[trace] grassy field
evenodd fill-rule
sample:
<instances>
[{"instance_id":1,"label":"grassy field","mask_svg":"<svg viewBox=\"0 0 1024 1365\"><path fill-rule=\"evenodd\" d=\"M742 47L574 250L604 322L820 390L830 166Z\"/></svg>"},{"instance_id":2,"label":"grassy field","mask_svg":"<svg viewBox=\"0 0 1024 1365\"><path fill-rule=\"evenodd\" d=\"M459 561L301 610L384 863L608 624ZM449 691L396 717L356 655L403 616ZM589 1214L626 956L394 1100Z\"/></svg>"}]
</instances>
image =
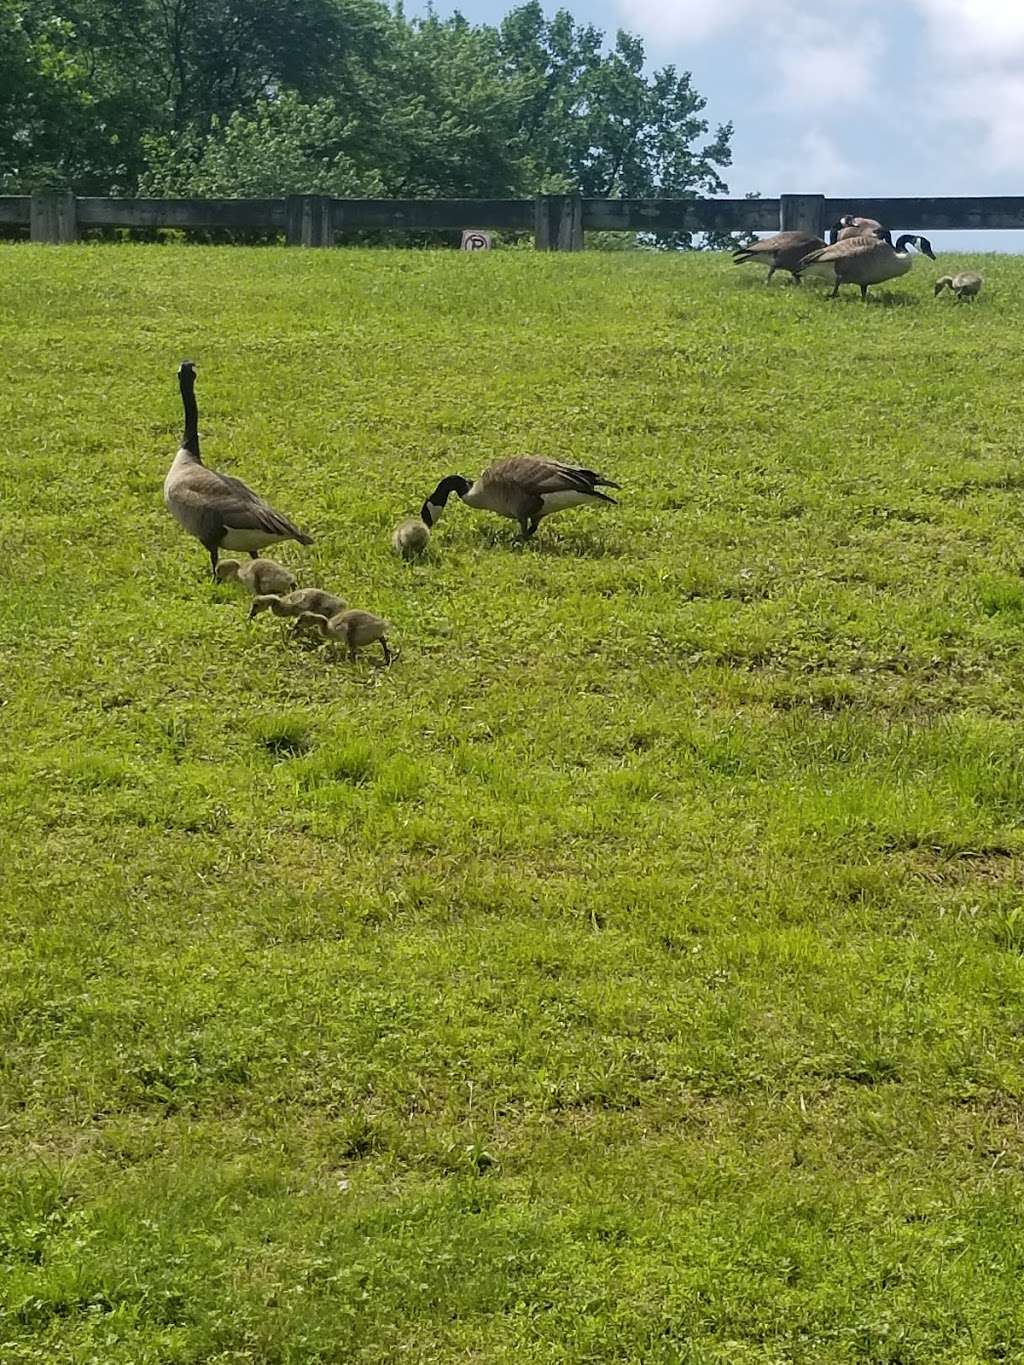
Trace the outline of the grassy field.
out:
<instances>
[{"instance_id":1,"label":"grassy field","mask_svg":"<svg viewBox=\"0 0 1024 1365\"><path fill-rule=\"evenodd\" d=\"M989 257L986 292L973 308L931 298L931 281L962 258L925 262L870 306L735 270L725 258L14 246L0 249L0 324L7 376L0 395L2 959L0 963L0 1361L132 1365L394 1362L897 1365L1024 1360L1024 639L1022 263ZM247 626L243 597L208 580L205 554L164 512L160 488L182 427L175 368L195 358L206 461L244 477L318 537L279 555L302 576L390 619L401 655L391 670L292 643L268 616ZM395 561L387 537L443 476L519 451L583 462L621 480L620 507L565 513L518 547L513 524L451 504L423 565Z\"/></svg>"}]
</instances>

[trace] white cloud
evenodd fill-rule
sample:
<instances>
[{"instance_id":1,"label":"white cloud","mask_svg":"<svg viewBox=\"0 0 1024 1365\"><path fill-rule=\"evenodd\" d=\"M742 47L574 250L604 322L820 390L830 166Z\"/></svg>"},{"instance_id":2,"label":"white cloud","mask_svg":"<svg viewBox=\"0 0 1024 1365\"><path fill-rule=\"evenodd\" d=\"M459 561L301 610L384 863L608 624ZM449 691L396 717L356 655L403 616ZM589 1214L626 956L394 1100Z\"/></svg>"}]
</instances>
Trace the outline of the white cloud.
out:
<instances>
[{"instance_id":1,"label":"white cloud","mask_svg":"<svg viewBox=\"0 0 1024 1365\"><path fill-rule=\"evenodd\" d=\"M912 0L929 26L931 38L938 50L945 51L961 65L965 60L981 56L998 63L1024 59L1024 9L1017 0Z\"/></svg>"},{"instance_id":2,"label":"white cloud","mask_svg":"<svg viewBox=\"0 0 1024 1365\"><path fill-rule=\"evenodd\" d=\"M744 25L760 8L762 0L732 0L731 4L719 0L619 0L619 7L626 21L645 35L666 42L684 40L697 42L718 36L739 25Z\"/></svg>"},{"instance_id":3,"label":"white cloud","mask_svg":"<svg viewBox=\"0 0 1024 1365\"><path fill-rule=\"evenodd\" d=\"M661 45L684 41L689 44L723 38L741 44L762 55L772 89L771 106L854 104L870 97L875 91L876 73L884 48L882 29L865 12L872 0L849 0L831 14L816 0L705 0L618 0L625 23Z\"/></svg>"},{"instance_id":4,"label":"white cloud","mask_svg":"<svg viewBox=\"0 0 1024 1365\"><path fill-rule=\"evenodd\" d=\"M925 23L929 46L930 90L922 109L954 136L958 124L965 164L994 174L1024 170L1024 140L1020 137L1024 119L1024 7L1019 0L912 0ZM967 153L972 142L974 157L972 164Z\"/></svg>"},{"instance_id":5,"label":"white cloud","mask_svg":"<svg viewBox=\"0 0 1024 1365\"><path fill-rule=\"evenodd\" d=\"M865 102L874 94L879 64L884 47L881 31L874 25L869 25L855 37L838 38L826 24L816 20L795 25L784 43L770 51L769 57L776 69L778 85L774 102L783 106L795 104L827 108Z\"/></svg>"},{"instance_id":6,"label":"white cloud","mask_svg":"<svg viewBox=\"0 0 1024 1365\"><path fill-rule=\"evenodd\" d=\"M788 139L784 151L769 157L759 156L754 164L748 164L739 156L729 174L731 187L738 193L751 188L763 188L765 193L775 194L782 188L789 192L821 193L832 196L848 195L856 185L865 182L861 169L846 157L834 137L822 128L812 128Z\"/></svg>"}]
</instances>

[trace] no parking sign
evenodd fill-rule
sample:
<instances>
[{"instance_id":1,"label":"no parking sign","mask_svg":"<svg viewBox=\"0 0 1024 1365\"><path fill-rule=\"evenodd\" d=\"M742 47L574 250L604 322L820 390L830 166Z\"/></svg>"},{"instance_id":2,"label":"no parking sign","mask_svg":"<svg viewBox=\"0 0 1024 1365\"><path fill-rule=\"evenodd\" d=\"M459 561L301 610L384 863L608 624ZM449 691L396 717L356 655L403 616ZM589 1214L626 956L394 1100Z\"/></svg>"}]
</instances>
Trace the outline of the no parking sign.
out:
<instances>
[{"instance_id":1,"label":"no parking sign","mask_svg":"<svg viewBox=\"0 0 1024 1365\"><path fill-rule=\"evenodd\" d=\"M461 250L471 251L488 250L492 249L492 241L490 233L478 230L462 230Z\"/></svg>"}]
</instances>

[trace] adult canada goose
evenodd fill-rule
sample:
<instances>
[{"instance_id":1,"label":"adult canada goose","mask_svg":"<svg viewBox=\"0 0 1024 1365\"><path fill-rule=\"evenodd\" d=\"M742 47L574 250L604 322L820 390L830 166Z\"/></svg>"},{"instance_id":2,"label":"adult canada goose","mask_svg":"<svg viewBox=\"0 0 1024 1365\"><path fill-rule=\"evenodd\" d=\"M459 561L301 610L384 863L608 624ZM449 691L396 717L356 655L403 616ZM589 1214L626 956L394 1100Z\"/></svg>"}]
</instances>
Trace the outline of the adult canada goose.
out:
<instances>
[{"instance_id":1,"label":"adult canada goose","mask_svg":"<svg viewBox=\"0 0 1024 1365\"><path fill-rule=\"evenodd\" d=\"M801 272L824 273L832 272L835 283L830 297L837 297L840 285L849 283L859 285L862 298L866 301L868 286L900 277L910 270L914 258L906 247L913 245L924 254L934 260L934 253L928 240L924 237L906 234L898 239L895 247L883 236L862 236L845 239L809 255L801 265Z\"/></svg>"},{"instance_id":2,"label":"adult canada goose","mask_svg":"<svg viewBox=\"0 0 1024 1365\"><path fill-rule=\"evenodd\" d=\"M852 215L844 215L829 229L829 244L834 244L838 241L870 233L884 232L885 230L880 222L869 218Z\"/></svg>"},{"instance_id":3,"label":"adult canada goose","mask_svg":"<svg viewBox=\"0 0 1024 1365\"><path fill-rule=\"evenodd\" d=\"M248 615L249 621L262 612L269 610L277 617L298 617L305 613L314 613L331 617L346 609L345 601L331 594L315 588L307 588L290 592L285 595L273 594L262 594L255 597Z\"/></svg>"},{"instance_id":4,"label":"adult canada goose","mask_svg":"<svg viewBox=\"0 0 1024 1365\"><path fill-rule=\"evenodd\" d=\"M219 581L239 581L251 594L285 594L296 588L297 581L294 575L284 567L269 559L255 558L241 563L235 560L221 560L217 565L215 573Z\"/></svg>"},{"instance_id":5,"label":"adult canada goose","mask_svg":"<svg viewBox=\"0 0 1024 1365\"><path fill-rule=\"evenodd\" d=\"M430 528L424 520L406 520L396 528L391 537L392 549L402 557L411 558L423 553L429 544Z\"/></svg>"},{"instance_id":6,"label":"adult canada goose","mask_svg":"<svg viewBox=\"0 0 1024 1365\"><path fill-rule=\"evenodd\" d=\"M321 613L303 612L296 624L297 629L316 628L324 638L345 643L350 661L355 661L358 650L376 641L380 642L386 664L390 664L392 656L385 637L390 628L389 623L370 613L359 610L348 610L328 617Z\"/></svg>"},{"instance_id":7,"label":"adult canada goose","mask_svg":"<svg viewBox=\"0 0 1024 1365\"><path fill-rule=\"evenodd\" d=\"M934 289L935 297L948 287L958 300L967 299L972 302L982 288L983 282L983 277L975 272L968 271L959 273L952 277L944 276L937 280Z\"/></svg>"},{"instance_id":8,"label":"adult canada goose","mask_svg":"<svg viewBox=\"0 0 1024 1365\"><path fill-rule=\"evenodd\" d=\"M568 507L600 503L614 504L615 500L597 490L597 484L618 489L618 484L594 471L567 465L553 460L525 456L506 459L491 465L473 482L460 475L450 475L443 479L423 505L421 516L427 526L432 527L440 516L450 495L454 492L470 508L490 511L519 522L523 540L532 537L542 519Z\"/></svg>"},{"instance_id":9,"label":"adult canada goose","mask_svg":"<svg viewBox=\"0 0 1024 1365\"><path fill-rule=\"evenodd\" d=\"M781 269L791 272L795 283L800 283L799 275L795 273L805 256L811 252L822 248L827 244L818 237L802 231L784 231L736 251L733 256L733 263L737 265L752 262L768 265L768 273L765 283L769 282L776 270Z\"/></svg>"},{"instance_id":10,"label":"adult canada goose","mask_svg":"<svg viewBox=\"0 0 1024 1365\"><path fill-rule=\"evenodd\" d=\"M179 366L178 375L184 411L184 431L181 446L165 479L164 497L167 507L182 527L202 543L210 555L212 573L216 574L219 552L223 549L248 551L253 559L263 547L293 539L304 545L312 544L313 540L254 493L239 479L210 470L202 463L198 431L198 409L194 393L195 365L186 361Z\"/></svg>"}]
</instances>

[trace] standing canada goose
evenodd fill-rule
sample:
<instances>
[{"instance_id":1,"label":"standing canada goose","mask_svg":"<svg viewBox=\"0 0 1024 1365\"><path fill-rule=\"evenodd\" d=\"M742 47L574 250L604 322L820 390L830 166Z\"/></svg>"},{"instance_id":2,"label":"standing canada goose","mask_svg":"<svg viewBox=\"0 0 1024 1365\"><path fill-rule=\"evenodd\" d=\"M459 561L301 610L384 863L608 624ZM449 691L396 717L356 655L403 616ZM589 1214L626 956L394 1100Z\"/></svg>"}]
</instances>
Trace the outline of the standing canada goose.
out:
<instances>
[{"instance_id":1,"label":"standing canada goose","mask_svg":"<svg viewBox=\"0 0 1024 1365\"><path fill-rule=\"evenodd\" d=\"M251 594L285 594L296 588L297 581L294 575L281 565L267 559L255 558L243 563L233 560L221 560L217 565L215 572L218 581L239 581Z\"/></svg>"},{"instance_id":2,"label":"standing canada goose","mask_svg":"<svg viewBox=\"0 0 1024 1365\"><path fill-rule=\"evenodd\" d=\"M876 220L847 214L841 217L829 230L829 244L834 244L840 240L844 240L869 233L885 232L882 224Z\"/></svg>"},{"instance_id":3,"label":"standing canada goose","mask_svg":"<svg viewBox=\"0 0 1024 1365\"><path fill-rule=\"evenodd\" d=\"M424 520L408 520L400 524L392 534L391 543L395 552L405 558L412 558L425 552L430 540L430 528Z\"/></svg>"},{"instance_id":4,"label":"standing canada goose","mask_svg":"<svg viewBox=\"0 0 1024 1365\"><path fill-rule=\"evenodd\" d=\"M751 261L769 266L766 284L770 281L776 270L781 269L791 272L795 283L800 284L799 276L796 272L804 257L813 251L823 248L826 244L818 237L802 231L784 231L736 251L733 256L733 264L740 265Z\"/></svg>"},{"instance_id":5,"label":"standing canada goose","mask_svg":"<svg viewBox=\"0 0 1024 1365\"><path fill-rule=\"evenodd\" d=\"M182 527L202 543L210 555L211 571L216 574L220 549L248 551L253 559L263 547L293 539L304 545L312 544L313 540L254 493L239 479L208 469L201 460L198 430L198 409L194 393L195 365L186 361L179 366L178 374L185 419L181 446L165 479L164 497L167 507Z\"/></svg>"},{"instance_id":6,"label":"standing canada goose","mask_svg":"<svg viewBox=\"0 0 1024 1365\"><path fill-rule=\"evenodd\" d=\"M277 617L298 617L305 613L314 613L331 617L343 611L346 605L345 601L331 594L315 588L308 588L290 592L285 595L273 594L262 594L254 597L248 616L249 621L262 612L269 610Z\"/></svg>"},{"instance_id":7,"label":"standing canada goose","mask_svg":"<svg viewBox=\"0 0 1024 1365\"><path fill-rule=\"evenodd\" d=\"M376 641L380 642L383 652L385 664L390 664L392 656L385 637L390 628L387 622L372 614L361 610L348 610L328 617L322 613L303 612L296 623L296 629L316 628L325 639L343 642L347 648L349 661L355 661L358 650Z\"/></svg>"},{"instance_id":8,"label":"standing canada goose","mask_svg":"<svg viewBox=\"0 0 1024 1365\"><path fill-rule=\"evenodd\" d=\"M525 456L506 459L491 465L473 482L460 475L450 475L443 479L423 505L421 516L427 526L432 527L440 516L450 495L454 492L470 508L490 511L519 522L523 540L533 537L542 518L569 507L599 503L615 504L615 500L597 491L597 485L619 488L618 484L594 471L575 467L551 460Z\"/></svg>"},{"instance_id":9,"label":"standing canada goose","mask_svg":"<svg viewBox=\"0 0 1024 1365\"><path fill-rule=\"evenodd\" d=\"M968 271L958 273L955 277L944 276L937 280L934 289L935 297L948 287L958 300L966 299L972 302L981 290L983 283L983 277L975 272Z\"/></svg>"},{"instance_id":10,"label":"standing canada goose","mask_svg":"<svg viewBox=\"0 0 1024 1365\"><path fill-rule=\"evenodd\" d=\"M809 255L801 267L801 272L824 273L832 272L835 283L830 297L835 299L841 285L850 283L859 285L862 297L866 302L868 286L900 277L910 270L914 258L905 248L912 245L931 259L935 259L930 243L924 237L906 234L898 239L895 247L883 236L864 236L847 238Z\"/></svg>"}]
</instances>

